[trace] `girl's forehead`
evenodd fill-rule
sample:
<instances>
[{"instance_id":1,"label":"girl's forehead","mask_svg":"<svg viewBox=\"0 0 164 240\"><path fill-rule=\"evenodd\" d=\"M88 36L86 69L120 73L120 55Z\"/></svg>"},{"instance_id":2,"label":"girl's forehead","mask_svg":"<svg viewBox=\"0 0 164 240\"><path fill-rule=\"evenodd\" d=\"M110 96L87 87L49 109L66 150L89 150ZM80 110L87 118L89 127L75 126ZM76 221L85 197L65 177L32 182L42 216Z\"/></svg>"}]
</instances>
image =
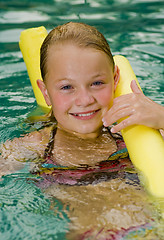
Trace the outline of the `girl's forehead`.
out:
<instances>
[{"instance_id":1,"label":"girl's forehead","mask_svg":"<svg viewBox=\"0 0 164 240\"><path fill-rule=\"evenodd\" d=\"M83 51L87 52L88 50L88 52L95 51L101 53L102 53L108 56L103 50L101 50L98 48L91 46L86 46L80 45L74 42L61 42L57 43L59 42L52 44L49 46L49 48L48 54L51 54L52 52L56 53L54 52L61 51L67 51L71 50L78 51Z\"/></svg>"},{"instance_id":2,"label":"girl's forehead","mask_svg":"<svg viewBox=\"0 0 164 240\"><path fill-rule=\"evenodd\" d=\"M72 56L75 56L80 59L83 55L84 59L86 55L87 58L91 56L91 53L95 53L97 58L104 58L109 60L110 65L111 65L111 61L107 53L99 49L93 47L87 46L79 46L78 44L71 42L65 42L63 43L57 43L50 46L48 50L48 54L47 56L49 60L56 57L58 58L58 57L62 58L68 57L66 58L71 59Z\"/></svg>"},{"instance_id":3,"label":"girl's forehead","mask_svg":"<svg viewBox=\"0 0 164 240\"><path fill-rule=\"evenodd\" d=\"M52 50L48 58L47 71L47 77L48 79L52 79L56 81L59 80L69 79L74 80L78 79L79 82L82 79L87 81L93 79L100 77L107 78L107 76L113 76L113 69L111 63L105 53L95 50L94 51L90 48L85 51L83 49L79 48L74 48L74 46L67 49L65 48L66 46L56 49L56 45L55 48L50 49Z\"/></svg>"},{"instance_id":4,"label":"girl's forehead","mask_svg":"<svg viewBox=\"0 0 164 240\"><path fill-rule=\"evenodd\" d=\"M62 44L52 45L49 49L49 53L47 61L47 78L65 79L66 78L76 79L79 75L81 77L85 75L87 79L92 77L94 75L109 75L113 74L113 67L109 58L107 54L102 51L92 48L87 47L85 48L80 47L74 44L66 43L68 44Z\"/></svg>"}]
</instances>

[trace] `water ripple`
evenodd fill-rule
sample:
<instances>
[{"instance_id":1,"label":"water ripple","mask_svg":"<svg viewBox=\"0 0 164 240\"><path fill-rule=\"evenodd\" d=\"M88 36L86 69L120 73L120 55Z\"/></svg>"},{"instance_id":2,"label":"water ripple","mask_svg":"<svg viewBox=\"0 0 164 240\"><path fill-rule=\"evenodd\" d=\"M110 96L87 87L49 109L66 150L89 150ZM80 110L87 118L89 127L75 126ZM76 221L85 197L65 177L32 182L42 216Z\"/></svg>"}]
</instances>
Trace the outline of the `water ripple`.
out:
<instances>
[{"instance_id":1,"label":"water ripple","mask_svg":"<svg viewBox=\"0 0 164 240\"><path fill-rule=\"evenodd\" d=\"M21 239L64 239L65 233L68 228L68 219L65 213L63 212L61 203L57 200L53 203L54 207L54 211L52 208L50 199L45 197L45 196L32 182L32 180L28 181L27 178L32 177L31 175L27 174L18 174L16 175L10 175L3 177L3 181L0 182L0 222L3 222L0 227L0 239L10 240Z\"/></svg>"}]
</instances>

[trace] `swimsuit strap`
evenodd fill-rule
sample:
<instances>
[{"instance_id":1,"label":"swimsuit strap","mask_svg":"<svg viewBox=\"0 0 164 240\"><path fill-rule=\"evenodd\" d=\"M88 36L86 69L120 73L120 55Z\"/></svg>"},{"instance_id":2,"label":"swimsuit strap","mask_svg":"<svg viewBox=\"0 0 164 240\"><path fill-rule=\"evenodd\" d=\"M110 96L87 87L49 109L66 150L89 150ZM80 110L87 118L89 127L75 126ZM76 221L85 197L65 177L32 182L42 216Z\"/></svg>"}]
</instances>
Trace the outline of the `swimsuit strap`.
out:
<instances>
[{"instance_id":1,"label":"swimsuit strap","mask_svg":"<svg viewBox=\"0 0 164 240\"><path fill-rule=\"evenodd\" d=\"M50 133L50 138L46 148L45 147L44 155L44 159L45 159L49 156L51 156L54 145L55 137L57 130L57 126L56 125L54 126L53 127Z\"/></svg>"},{"instance_id":2,"label":"swimsuit strap","mask_svg":"<svg viewBox=\"0 0 164 240\"><path fill-rule=\"evenodd\" d=\"M111 160L109 161L114 160L118 160L119 158L123 159L124 158L128 158L129 154L128 153L127 148L123 148L123 149L117 151L108 157L107 161Z\"/></svg>"},{"instance_id":3,"label":"swimsuit strap","mask_svg":"<svg viewBox=\"0 0 164 240\"><path fill-rule=\"evenodd\" d=\"M112 133L111 130L112 127L105 127L108 131L108 132L111 136L112 137L116 140L122 140L123 142L123 138L121 134L119 133Z\"/></svg>"},{"instance_id":4,"label":"swimsuit strap","mask_svg":"<svg viewBox=\"0 0 164 240\"><path fill-rule=\"evenodd\" d=\"M110 135L115 139L118 149L118 150L111 155L110 155L106 161L116 160L120 158L127 158L129 157L129 153L128 152L122 136L120 133L111 134L113 133L110 131L111 127L107 127L107 129ZM124 144L124 146L119 146L122 145L123 142Z\"/></svg>"}]
</instances>

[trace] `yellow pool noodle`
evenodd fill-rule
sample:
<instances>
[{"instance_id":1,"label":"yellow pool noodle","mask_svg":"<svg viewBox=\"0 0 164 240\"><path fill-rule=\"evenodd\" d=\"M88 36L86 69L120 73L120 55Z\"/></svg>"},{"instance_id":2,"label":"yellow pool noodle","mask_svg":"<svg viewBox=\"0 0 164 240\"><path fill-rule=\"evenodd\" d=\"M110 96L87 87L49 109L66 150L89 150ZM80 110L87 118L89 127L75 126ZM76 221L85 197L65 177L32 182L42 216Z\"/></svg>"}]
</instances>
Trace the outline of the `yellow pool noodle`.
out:
<instances>
[{"instance_id":1,"label":"yellow pool noodle","mask_svg":"<svg viewBox=\"0 0 164 240\"><path fill-rule=\"evenodd\" d=\"M142 181L143 180L148 190L152 195L160 198L164 198L164 141L159 131L145 126L139 125L133 125L122 130L121 132L128 150L130 158L134 165L141 173L143 177ZM120 80L115 92L115 97L130 93L132 92L130 85L131 81L135 79L139 85L135 75L131 66L128 60L122 56L118 55L114 57L115 64L119 67L120 71Z\"/></svg>"},{"instance_id":2,"label":"yellow pool noodle","mask_svg":"<svg viewBox=\"0 0 164 240\"><path fill-rule=\"evenodd\" d=\"M155 197L164 198L164 141L159 131L145 126L139 126L135 125L122 130L122 134L128 150L131 160L137 169L142 173L144 181L149 192ZM47 34L46 28L42 27L36 28L28 29L22 32L20 38L20 43L19 43L31 82L38 105L42 106L47 112L50 109L45 102L44 98L37 85L36 82L37 79L41 79L40 68L40 48L43 41ZM114 57L114 61L118 66L120 70L120 80L115 93L115 97L132 92L130 86L131 81L134 79L137 81L136 77L130 64L126 58L118 55Z\"/></svg>"},{"instance_id":3,"label":"yellow pool noodle","mask_svg":"<svg viewBox=\"0 0 164 240\"><path fill-rule=\"evenodd\" d=\"M42 27L34 28L30 28L21 32L19 44L20 49L22 53L24 61L26 65L27 70L31 83L34 93L37 103L43 110L48 111L50 110L50 107L48 107L42 94L40 90L37 85L37 79L41 79L42 80L40 69L40 48L44 40L48 33L44 26L40 26Z\"/></svg>"}]
</instances>

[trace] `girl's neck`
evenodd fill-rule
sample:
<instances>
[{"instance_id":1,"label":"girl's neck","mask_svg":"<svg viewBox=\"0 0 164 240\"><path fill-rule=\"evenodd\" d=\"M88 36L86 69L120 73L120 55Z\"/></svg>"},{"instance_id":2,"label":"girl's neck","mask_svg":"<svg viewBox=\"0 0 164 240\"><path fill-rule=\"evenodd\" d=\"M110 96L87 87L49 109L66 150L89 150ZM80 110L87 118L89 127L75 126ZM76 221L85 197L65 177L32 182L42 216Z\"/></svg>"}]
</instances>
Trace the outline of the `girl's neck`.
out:
<instances>
[{"instance_id":1,"label":"girl's neck","mask_svg":"<svg viewBox=\"0 0 164 240\"><path fill-rule=\"evenodd\" d=\"M73 135L79 138L84 139L95 139L101 135L102 133L102 131L103 127L99 128L97 131L90 133L85 133L85 134L77 132L70 131L66 129L62 128L64 127L59 124L58 125L58 129L64 132L66 133L64 134L68 134Z\"/></svg>"},{"instance_id":2,"label":"girl's neck","mask_svg":"<svg viewBox=\"0 0 164 240\"><path fill-rule=\"evenodd\" d=\"M54 144L54 148L52 152L52 156L54 160L57 164L62 165L70 166L86 164L91 166L96 164L96 163L107 159L111 154L117 150L117 147L115 142L106 129L102 129L101 132L97 138L87 138L85 139L80 137L73 133L74 134L67 132L66 131L60 128L58 128L56 134Z\"/></svg>"}]
</instances>

